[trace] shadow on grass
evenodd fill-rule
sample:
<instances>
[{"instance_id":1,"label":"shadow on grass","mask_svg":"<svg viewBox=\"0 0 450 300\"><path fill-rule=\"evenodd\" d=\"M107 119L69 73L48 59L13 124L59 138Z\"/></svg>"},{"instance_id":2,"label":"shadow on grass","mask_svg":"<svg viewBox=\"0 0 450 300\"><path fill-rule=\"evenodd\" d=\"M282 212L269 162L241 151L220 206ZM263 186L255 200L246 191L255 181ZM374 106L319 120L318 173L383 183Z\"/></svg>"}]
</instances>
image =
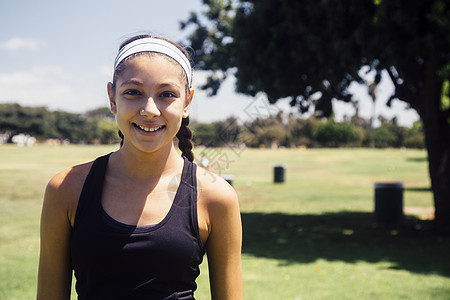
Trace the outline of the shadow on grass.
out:
<instances>
[{"instance_id":1,"label":"shadow on grass","mask_svg":"<svg viewBox=\"0 0 450 300\"><path fill-rule=\"evenodd\" d=\"M450 251L450 237L436 234L431 229L430 221L424 221L407 216L401 229L397 230L380 229L373 226L373 217L371 213L343 212L318 215L291 215L279 213L266 214L262 213L242 213L244 241L243 246L243 253L261 257L277 259L283 264L312 262L319 258L331 261L342 261L350 263L360 261L373 262L386 261L391 263L393 269L400 269L420 273L434 273L450 277L450 262L448 258Z\"/></svg>"},{"instance_id":2,"label":"shadow on grass","mask_svg":"<svg viewBox=\"0 0 450 300\"><path fill-rule=\"evenodd\" d=\"M407 161L415 162L419 162L428 161L428 157L426 156L424 157L411 157L407 158Z\"/></svg>"}]
</instances>

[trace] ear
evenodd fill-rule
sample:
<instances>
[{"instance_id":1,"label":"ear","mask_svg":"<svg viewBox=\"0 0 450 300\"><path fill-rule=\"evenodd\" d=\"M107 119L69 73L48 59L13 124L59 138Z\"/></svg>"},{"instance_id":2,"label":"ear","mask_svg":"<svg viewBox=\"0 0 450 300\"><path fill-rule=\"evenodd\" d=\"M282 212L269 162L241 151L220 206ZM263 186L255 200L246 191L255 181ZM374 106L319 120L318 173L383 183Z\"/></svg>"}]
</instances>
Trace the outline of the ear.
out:
<instances>
[{"instance_id":1,"label":"ear","mask_svg":"<svg viewBox=\"0 0 450 300\"><path fill-rule=\"evenodd\" d=\"M186 118L187 118L189 114L189 108L193 98L194 93L194 89L191 89L190 94L190 95L189 99L186 100L188 100L183 111L183 116L181 117Z\"/></svg>"},{"instance_id":2,"label":"ear","mask_svg":"<svg viewBox=\"0 0 450 300\"><path fill-rule=\"evenodd\" d=\"M116 114L117 112L117 108L114 95L113 87L111 82L110 81L107 85L107 91L109 99L110 105L110 109L113 114Z\"/></svg>"}]
</instances>

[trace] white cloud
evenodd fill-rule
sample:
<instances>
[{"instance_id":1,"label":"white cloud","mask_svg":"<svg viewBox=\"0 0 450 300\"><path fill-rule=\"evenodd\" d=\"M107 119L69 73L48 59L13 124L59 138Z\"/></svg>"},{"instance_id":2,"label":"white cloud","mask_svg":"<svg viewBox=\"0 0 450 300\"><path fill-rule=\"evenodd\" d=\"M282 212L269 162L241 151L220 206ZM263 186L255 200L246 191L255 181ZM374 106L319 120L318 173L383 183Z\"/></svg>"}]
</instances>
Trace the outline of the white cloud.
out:
<instances>
[{"instance_id":1,"label":"white cloud","mask_svg":"<svg viewBox=\"0 0 450 300\"><path fill-rule=\"evenodd\" d=\"M46 44L42 41L30 38L12 37L12 38L4 42L0 43L0 49L11 51L21 50L25 50L34 51L44 46Z\"/></svg>"},{"instance_id":2,"label":"white cloud","mask_svg":"<svg viewBox=\"0 0 450 300\"><path fill-rule=\"evenodd\" d=\"M45 67L34 67L28 70L22 71L6 72L0 73L0 103L17 103L23 106L45 106L52 110L61 110L73 112L84 112L90 109L97 108L108 104L106 96L106 80L103 84L98 83L102 78L100 75L98 80L69 73L60 67L54 66L47 66Z\"/></svg>"},{"instance_id":3,"label":"white cloud","mask_svg":"<svg viewBox=\"0 0 450 300\"><path fill-rule=\"evenodd\" d=\"M48 67L44 68L33 68L27 71L17 71L9 73L0 73L0 100L3 102L15 102L24 105L31 105L56 106L68 98L72 97L73 93L71 86L67 82L70 76L58 68L54 67Z\"/></svg>"}]
</instances>

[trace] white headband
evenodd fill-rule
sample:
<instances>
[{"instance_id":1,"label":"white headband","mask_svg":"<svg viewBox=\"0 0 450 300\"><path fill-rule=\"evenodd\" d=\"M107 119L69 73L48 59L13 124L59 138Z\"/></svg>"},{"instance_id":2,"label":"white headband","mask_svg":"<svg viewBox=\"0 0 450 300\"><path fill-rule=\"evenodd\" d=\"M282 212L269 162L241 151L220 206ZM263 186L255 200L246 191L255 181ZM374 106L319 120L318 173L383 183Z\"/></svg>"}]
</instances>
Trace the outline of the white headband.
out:
<instances>
[{"instance_id":1,"label":"white headband","mask_svg":"<svg viewBox=\"0 0 450 300\"><path fill-rule=\"evenodd\" d=\"M167 55L176 61L184 70L186 74L187 79L189 86L191 86L192 74L191 66L187 58L177 47L170 43L162 39L152 38L142 38L129 43L119 50L119 52L115 60L114 67L114 71L122 61L126 58L136 53L145 52L155 52Z\"/></svg>"}]
</instances>

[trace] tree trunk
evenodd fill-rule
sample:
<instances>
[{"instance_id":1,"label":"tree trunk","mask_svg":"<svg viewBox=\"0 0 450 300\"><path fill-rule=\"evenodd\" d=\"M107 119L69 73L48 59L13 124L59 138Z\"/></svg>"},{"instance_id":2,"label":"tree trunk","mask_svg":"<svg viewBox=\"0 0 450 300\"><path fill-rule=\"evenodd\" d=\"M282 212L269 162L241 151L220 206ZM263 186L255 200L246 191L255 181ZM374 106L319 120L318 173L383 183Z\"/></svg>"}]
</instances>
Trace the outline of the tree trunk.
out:
<instances>
[{"instance_id":1,"label":"tree trunk","mask_svg":"<svg viewBox=\"0 0 450 300\"><path fill-rule=\"evenodd\" d=\"M424 118L423 121L425 129L426 143L428 154L429 166L429 170L435 206L435 223L437 230L450 231L450 144L450 132L448 124L441 124L444 122L437 120L429 120Z\"/></svg>"},{"instance_id":2,"label":"tree trunk","mask_svg":"<svg viewBox=\"0 0 450 300\"><path fill-rule=\"evenodd\" d=\"M441 231L450 232L450 125L446 115L441 108L441 93L443 82L436 76L437 74L433 59L431 59L426 76L426 83L424 89L424 96L422 99L421 112L420 112L425 131L426 146L428 151L429 171L434 199L435 209L435 225L437 230Z\"/></svg>"}]
</instances>

